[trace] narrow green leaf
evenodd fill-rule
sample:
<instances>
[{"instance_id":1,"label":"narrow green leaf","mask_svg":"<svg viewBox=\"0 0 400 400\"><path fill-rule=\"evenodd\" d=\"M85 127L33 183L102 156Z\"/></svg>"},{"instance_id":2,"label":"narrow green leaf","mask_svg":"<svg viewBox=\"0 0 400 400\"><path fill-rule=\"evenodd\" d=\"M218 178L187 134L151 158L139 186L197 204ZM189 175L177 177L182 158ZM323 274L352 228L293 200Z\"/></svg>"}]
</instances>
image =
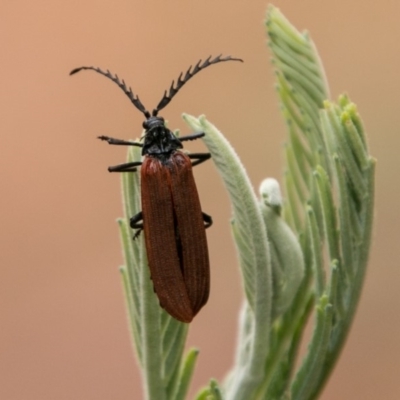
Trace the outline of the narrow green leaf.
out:
<instances>
[{"instance_id":1,"label":"narrow green leaf","mask_svg":"<svg viewBox=\"0 0 400 400\"><path fill-rule=\"evenodd\" d=\"M297 134L296 134L292 128L292 124L288 123L289 133L289 143L293 150L294 155L295 155L300 174L302 179L302 183L307 189L309 182L309 177L310 169L314 164L312 156L309 149L307 149L303 139L302 141Z\"/></svg>"},{"instance_id":2,"label":"narrow green leaf","mask_svg":"<svg viewBox=\"0 0 400 400\"><path fill-rule=\"evenodd\" d=\"M127 268L132 287L135 293L139 293L138 286L138 279L141 262L140 253L141 255L141 247L144 245L141 239L136 240L132 240L133 232L129 225L129 219L141 210L140 201L140 193L139 174L135 172L130 173L125 173L121 174L122 194L124 212L125 220L123 226L119 221L120 229L124 230L126 239L122 242L123 246L125 264ZM140 160L140 148L133 146L127 151L127 162Z\"/></svg>"},{"instance_id":3,"label":"narrow green leaf","mask_svg":"<svg viewBox=\"0 0 400 400\"><path fill-rule=\"evenodd\" d=\"M150 400L154 399L161 400L167 400L165 391L164 382L162 374L163 364L162 350L160 338L160 307L158 301L154 292L150 277L150 273L148 268L142 268L140 277L141 295L140 304L141 310L142 343L143 365L143 369L146 399ZM147 267L147 258L143 248L142 261Z\"/></svg>"},{"instance_id":4,"label":"narrow green leaf","mask_svg":"<svg viewBox=\"0 0 400 400\"><path fill-rule=\"evenodd\" d=\"M294 153L293 148L289 146L285 146L286 163L290 172L295 192L298 198L296 202L303 206L306 201L308 193L302 184L301 172L299 168L296 156Z\"/></svg>"},{"instance_id":5,"label":"narrow green leaf","mask_svg":"<svg viewBox=\"0 0 400 400\"><path fill-rule=\"evenodd\" d=\"M236 360L242 360L246 356L246 364L240 366L236 364L234 371L235 379L232 379L226 393L227 399L251 398L252 394L263 379L263 367L268 353L270 322L272 306L272 280L269 249L266 232L257 200L249 180L241 163L233 149L219 131L202 116L198 119L184 114L184 119L193 130L206 133L203 139L224 182L231 200L236 228L239 235L248 242L248 248L252 248L252 274L254 285L254 303L250 305L250 314L254 320L254 331L250 342L251 350L243 357L237 354Z\"/></svg>"},{"instance_id":6,"label":"narrow green leaf","mask_svg":"<svg viewBox=\"0 0 400 400\"><path fill-rule=\"evenodd\" d=\"M312 256L312 263L313 273L315 281L315 287L317 296L320 298L325 290L325 274L323 262L322 248L322 244L319 233L315 214L312 207L308 207L307 212L308 216L307 225L308 229L307 232L309 236L310 240L310 247Z\"/></svg>"},{"instance_id":7,"label":"narrow green leaf","mask_svg":"<svg viewBox=\"0 0 400 400\"><path fill-rule=\"evenodd\" d=\"M347 96L342 95L340 99L342 99L346 96L346 107L345 105L344 111L349 115L351 120L355 127L356 131L358 134L362 142L364 147L367 154L369 153L368 146L367 138L366 137L365 132L362 121L357 109L357 106L353 103L350 100Z\"/></svg>"},{"instance_id":8,"label":"narrow green leaf","mask_svg":"<svg viewBox=\"0 0 400 400\"><path fill-rule=\"evenodd\" d=\"M323 89L315 83L319 78L310 79L311 74L305 74L309 76L304 76L304 70L298 70L276 59L274 60L274 64L284 75L288 81L292 84L294 88L298 90L303 89L313 101L317 104L325 99L325 95Z\"/></svg>"},{"instance_id":9,"label":"narrow green leaf","mask_svg":"<svg viewBox=\"0 0 400 400\"><path fill-rule=\"evenodd\" d=\"M170 325L175 327L169 331L167 335L164 335L163 340L163 345L162 350L164 362L164 380L167 386L169 385L170 381L174 375L176 370L179 369L180 360L181 360L188 331L188 325L172 319L170 317L171 321Z\"/></svg>"},{"instance_id":10,"label":"narrow green leaf","mask_svg":"<svg viewBox=\"0 0 400 400\"><path fill-rule=\"evenodd\" d=\"M284 108L287 112L287 117L294 122L295 125L303 132L307 132L308 127L300 110L297 105L293 100L295 91L289 86L287 81L284 77L279 71L277 74L278 81L279 83L278 88L278 92Z\"/></svg>"},{"instance_id":11,"label":"narrow green leaf","mask_svg":"<svg viewBox=\"0 0 400 400\"><path fill-rule=\"evenodd\" d=\"M176 392L168 399L175 400L184 400L188 391L191 380L194 370L199 352L199 349L190 349L187 354L184 360L180 370L177 387L176 388ZM196 398L201 399L201 396Z\"/></svg>"},{"instance_id":12,"label":"narrow green leaf","mask_svg":"<svg viewBox=\"0 0 400 400\"><path fill-rule=\"evenodd\" d=\"M316 323L311 342L308 349L307 354L296 376L292 386L292 400L308 400L311 392L323 366L326 353L328 347L330 331L332 324L333 309L332 305L328 303L328 296L324 295L320 298L316 311Z\"/></svg>"},{"instance_id":13,"label":"narrow green leaf","mask_svg":"<svg viewBox=\"0 0 400 400\"><path fill-rule=\"evenodd\" d=\"M341 116L341 121L347 134L346 136L347 142L351 148L356 159L358 165L361 170L365 170L368 166L368 155L365 147L355 125L351 119L349 113L345 111Z\"/></svg>"},{"instance_id":14,"label":"narrow green leaf","mask_svg":"<svg viewBox=\"0 0 400 400\"><path fill-rule=\"evenodd\" d=\"M132 231L128 225L126 217L125 219L118 219L117 221L119 226L121 242L122 243L124 260L126 268L126 272L129 285L130 294L134 307L134 314L138 320L140 316L139 301L140 294L139 277L140 272L138 267L139 265L139 256L137 252L138 248L138 243L133 243L132 236ZM141 242L138 239L137 242Z\"/></svg>"},{"instance_id":15,"label":"narrow green leaf","mask_svg":"<svg viewBox=\"0 0 400 400\"><path fill-rule=\"evenodd\" d=\"M315 76L319 74L319 69L317 65L315 65L314 61L308 58L304 57L297 57L298 53L294 53L290 47L283 41L279 41L276 42L270 40L268 44L271 50L275 57L283 62L288 65L298 65L301 70L305 72L310 79L312 79L317 86L320 86L320 81L317 80ZM280 43L278 47L277 42Z\"/></svg>"},{"instance_id":16,"label":"narrow green leaf","mask_svg":"<svg viewBox=\"0 0 400 400\"><path fill-rule=\"evenodd\" d=\"M288 222L293 227L296 232L301 232L303 228L302 229L303 223L300 214L299 207L297 201L298 198L296 194L295 186L293 182L293 178L289 171L286 171L284 175L284 184L285 190L287 197L287 207L289 210L289 214L291 218Z\"/></svg>"},{"instance_id":17,"label":"narrow green leaf","mask_svg":"<svg viewBox=\"0 0 400 400\"><path fill-rule=\"evenodd\" d=\"M366 196L363 208L363 244L359 260L359 270L358 272L360 276L364 276L365 272L366 264L368 260L370 250L372 234L372 230L374 215L374 208L375 176L376 160L370 156L369 168L366 172L366 183L368 196ZM361 278L361 282L357 282L361 288L363 278Z\"/></svg>"},{"instance_id":18,"label":"narrow green leaf","mask_svg":"<svg viewBox=\"0 0 400 400\"><path fill-rule=\"evenodd\" d=\"M362 200L366 192L365 183L361 172L357 165L357 163L349 145L350 144L346 137L347 136L345 130L340 123L337 113L339 108L326 102L327 111L328 118L333 130L336 143L336 150L346 168L346 173L351 181L359 201Z\"/></svg>"},{"instance_id":19,"label":"narrow green leaf","mask_svg":"<svg viewBox=\"0 0 400 400\"><path fill-rule=\"evenodd\" d=\"M135 215L141 210L140 191L140 184L139 182L140 174L137 170L136 172L121 173L122 189L122 196L124 212L125 217L129 221L130 218ZM140 161L141 157L141 149L136 146L130 146L127 152L127 158L126 162ZM138 255L138 246L134 246L135 263L137 266L139 262ZM140 142L137 139L136 142Z\"/></svg>"},{"instance_id":20,"label":"narrow green leaf","mask_svg":"<svg viewBox=\"0 0 400 400\"><path fill-rule=\"evenodd\" d=\"M207 387L203 388L196 394L195 400L209 400L210 392L209 388Z\"/></svg>"},{"instance_id":21,"label":"narrow green leaf","mask_svg":"<svg viewBox=\"0 0 400 400\"><path fill-rule=\"evenodd\" d=\"M314 174L319 197L320 207L323 219L325 236L328 242L329 258L340 260L340 256L338 246L337 224L336 219L336 212L333 200L330 181L326 172L322 167L318 166Z\"/></svg>"},{"instance_id":22,"label":"narrow green leaf","mask_svg":"<svg viewBox=\"0 0 400 400\"><path fill-rule=\"evenodd\" d=\"M237 225L233 219L231 222L231 230L237 249L239 259L239 263L242 273L244 284L244 288L245 294L249 304L254 304L254 295L255 291L254 284L252 257L252 250L249 246L249 244L241 234L239 230L237 229Z\"/></svg>"},{"instance_id":23,"label":"narrow green leaf","mask_svg":"<svg viewBox=\"0 0 400 400\"><path fill-rule=\"evenodd\" d=\"M136 355L138 361L140 365L142 364L141 343L141 334L140 330L139 317L136 309L135 308L136 305L132 297L132 289L129 280L129 276L126 267L122 266L120 269L122 280L124 292L125 301L127 309L128 318L131 337L132 338L133 348Z\"/></svg>"},{"instance_id":24,"label":"narrow green leaf","mask_svg":"<svg viewBox=\"0 0 400 400\"><path fill-rule=\"evenodd\" d=\"M213 397L211 398L214 400L224 400L221 390L218 383L215 379L212 379L210 382L210 393Z\"/></svg>"},{"instance_id":25,"label":"narrow green leaf","mask_svg":"<svg viewBox=\"0 0 400 400\"><path fill-rule=\"evenodd\" d=\"M354 257L353 252L355 240L354 226L352 222L351 211L349 206L350 198L347 187L343 170L343 166L338 156L335 154L334 159L336 170L336 176L338 188L339 205L338 209L340 222L340 232L339 230L341 251L343 262L343 267L346 273L346 280L350 282L355 273Z\"/></svg>"}]
</instances>

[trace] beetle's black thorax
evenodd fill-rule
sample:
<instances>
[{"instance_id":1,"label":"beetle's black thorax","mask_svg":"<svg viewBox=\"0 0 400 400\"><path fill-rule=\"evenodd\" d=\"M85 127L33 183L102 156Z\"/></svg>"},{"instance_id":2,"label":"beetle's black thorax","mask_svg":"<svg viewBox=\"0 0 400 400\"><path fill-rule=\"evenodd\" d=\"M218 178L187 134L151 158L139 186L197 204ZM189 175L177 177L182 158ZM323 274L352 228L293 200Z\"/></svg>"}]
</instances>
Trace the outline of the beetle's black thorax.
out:
<instances>
[{"instance_id":1,"label":"beetle's black thorax","mask_svg":"<svg viewBox=\"0 0 400 400\"><path fill-rule=\"evenodd\" d=\"M180 141L169 129L165 127L165 123L163 117L151 117L143 123L143 127L146 129L143 146L142 155L148 155L158 157L162 161L169 157L173 152L183 147Z\"/></svg>"}]
</instances>

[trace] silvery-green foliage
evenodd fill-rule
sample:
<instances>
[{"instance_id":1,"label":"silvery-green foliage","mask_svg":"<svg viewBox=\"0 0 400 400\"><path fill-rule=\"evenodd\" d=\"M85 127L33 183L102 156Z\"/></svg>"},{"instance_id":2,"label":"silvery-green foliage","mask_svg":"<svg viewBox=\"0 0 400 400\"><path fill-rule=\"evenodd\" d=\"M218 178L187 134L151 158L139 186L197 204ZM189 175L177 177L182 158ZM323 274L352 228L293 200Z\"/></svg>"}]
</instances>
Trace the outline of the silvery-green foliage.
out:
<instances>
[{"instance_id":1,"label":"silvery-green foliage","mask_svg":"<svg viewBox=\"0 0 400 400\"><path fill-rule=\"evenodd\" d=\"M231 229L237 252L243 285L244 299L239 319L239 331L234 365L221 386L214 380L196 396L196 400L312 400L318 397L337 360L351 325L363 283L369 253L373 218L375 161L369 154L365 131L356 107L345 94L336 102L329 100L329 91L323 68L315 47L308 34L298 32L276 8L270 7L267 14L266 27L276 75L276 86L288 132L285 148L285 164L282 195L277 179L268 178L260 185L260 197L257 197L239 157L219 130L204 117L183 116L192 131L205 133L204 141L229 194L232 206ZM150 279L143 238L133 241L128 219L140 210L139 173L127 173L122 176L125 218L119 220L125 263L121 270L132 340L143 377L145 400L183 400L186 396L199 350L194 349L183 355L188 326L175 320L160 308ZM297 353L305 325L311 317L314 325L307 351L296 370ZM140 149L133 147L128 153L128 161L140 159Z\"/></svg>"}]
</instances>

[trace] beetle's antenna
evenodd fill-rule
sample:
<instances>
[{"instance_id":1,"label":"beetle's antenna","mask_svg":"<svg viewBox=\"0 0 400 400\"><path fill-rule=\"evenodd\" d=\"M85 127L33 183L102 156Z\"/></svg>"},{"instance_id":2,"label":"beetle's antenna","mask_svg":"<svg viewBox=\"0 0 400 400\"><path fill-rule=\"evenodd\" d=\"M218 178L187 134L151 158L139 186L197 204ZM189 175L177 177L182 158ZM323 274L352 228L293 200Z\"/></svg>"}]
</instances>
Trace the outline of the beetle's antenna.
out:
<instances>
[{"instance_id":1,"label":"beetle's antenna","mask_svg":"<svg viewBox=\"0 0 400 400\"><path fill-rule=\"evenodd\" d=\"M158 112L166 106L185 83L196 74L203 69L204 69L213 64L226 61L238 61L243 62L243 60L238 58L234 58L230 56L224 57L220 55L211 60L211 56L209 57L202 63L201 59L195 66L191 72L192 66L190 66L185 75L183 79L182 78L183 73L180 74L176 82L176 87L175 85L175 81L173 81L170 87L168 93L166 90L163 97L157 106L152 113L153 116L157 116Z\"/></svg>"},{"instance_id":2,"label":"beetle's antenna","mask_svg":"<svg viewBox=\"0 0 400 400\"><path fill-rule=\"evenodd\" d=\"M138 110L144 114L146 118L150 118L150 114L145 108L137 95L136 98L130 86L128 89L123 79L122 82L117 75L113 75L108 69L106 72L97 67L89 66L84 66L82 67L76 68L71 71L69 75L73 75L77 73L82 70L93 70L98 73L110 79L114 82L121 88L131 101Z\"/></svg>"}]
</instances>

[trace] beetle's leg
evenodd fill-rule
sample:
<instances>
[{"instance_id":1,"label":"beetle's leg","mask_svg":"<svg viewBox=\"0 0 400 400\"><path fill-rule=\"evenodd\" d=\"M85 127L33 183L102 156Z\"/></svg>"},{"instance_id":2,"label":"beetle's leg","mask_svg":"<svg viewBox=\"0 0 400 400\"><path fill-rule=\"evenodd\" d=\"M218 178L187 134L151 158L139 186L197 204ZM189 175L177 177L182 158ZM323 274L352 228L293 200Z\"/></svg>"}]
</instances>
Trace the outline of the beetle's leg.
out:
<instances>
[{"instance_id":1,"label":"beetle's leg","mask_svg":"<svg viewBox=\"0 0 400 400\"><path fill-rule=\"evenodd\" d=\"M108 171L111 172L133 172L137 171L137 168L134 167L142 165L142 162L140 161L136 161L138 162L131 162L113 166L108 167Z\"/></svg>"},{"instance_id":2,"label":"beetle's leg","mask_svg":"<svg viewBox=\"0 0 400 400\"><path fill-rule=\"evenodd\" d=\"M144 213L140 212L139 213L130 218L130 226L131 228L136 230L134 235L132 239L136 239L140 234L143 229L143 222L139 222L142 221L143 221L143 214Z\"/></svg>"},{"instance_id":3,"label":"beetle's leg","mask_svg":"<svg viewBox=\"0 0 400 400\"><path fill-rule=\"evenodd\" d=\"M205 136L205 133L201 132L199 133L195 133L188 135L180 137L178 137L179 141L189 141L198 139Z\"/></svg>"},{"instance_id":4,"label":"beetle's leg","mask_svg":"<svg viewBox=\"0 0 400 400\"><path fill-rule=\"evenodd\" d=\"M113 138L106 136L99 136L98 139L105 141L112 145L123 145L134 146L143 147L143 144L136 142L127 141Z\"/></svg>"},{"instance_id":5,"label":"beetle's leg","mask_svg":"<svg viewBox=\"0 0 400 400\"><path fill-rule=\"evenodd\" d=\"M209 228L213 223L212 217L209 215L203 212L202 213L203 220L205 224L205 229Z\"/></svg>"},{"instance_id":6,"label":"beetle's leg","mask_svg":"<svg viewBox=\"0 0 400 400\"><path fill-rule=\"evenodd\" d=\"M143 163L141 162L128 162L130 163L126 163L114 166L110 166L108 169L109 172L135 172L137 169L134 167L139 166ZM109 144L114 145L125 145L143 147L141 143L126 141L109 137L107 136L100 136L98 137L100 140L107 141Z\"/></svg>"},{"instance_id":7,"label":"beetle's leg","mask_svg":"<svg viewBox=\"0 0 400 400\"><path fill-rule=\"evenodd\" d=\"M211 158L211 154L209 153L189 153L191 154L187 154L190 159L194 159L196 160L192 162L192 166L195 166Z\"/></svg>"}]
</instances>

